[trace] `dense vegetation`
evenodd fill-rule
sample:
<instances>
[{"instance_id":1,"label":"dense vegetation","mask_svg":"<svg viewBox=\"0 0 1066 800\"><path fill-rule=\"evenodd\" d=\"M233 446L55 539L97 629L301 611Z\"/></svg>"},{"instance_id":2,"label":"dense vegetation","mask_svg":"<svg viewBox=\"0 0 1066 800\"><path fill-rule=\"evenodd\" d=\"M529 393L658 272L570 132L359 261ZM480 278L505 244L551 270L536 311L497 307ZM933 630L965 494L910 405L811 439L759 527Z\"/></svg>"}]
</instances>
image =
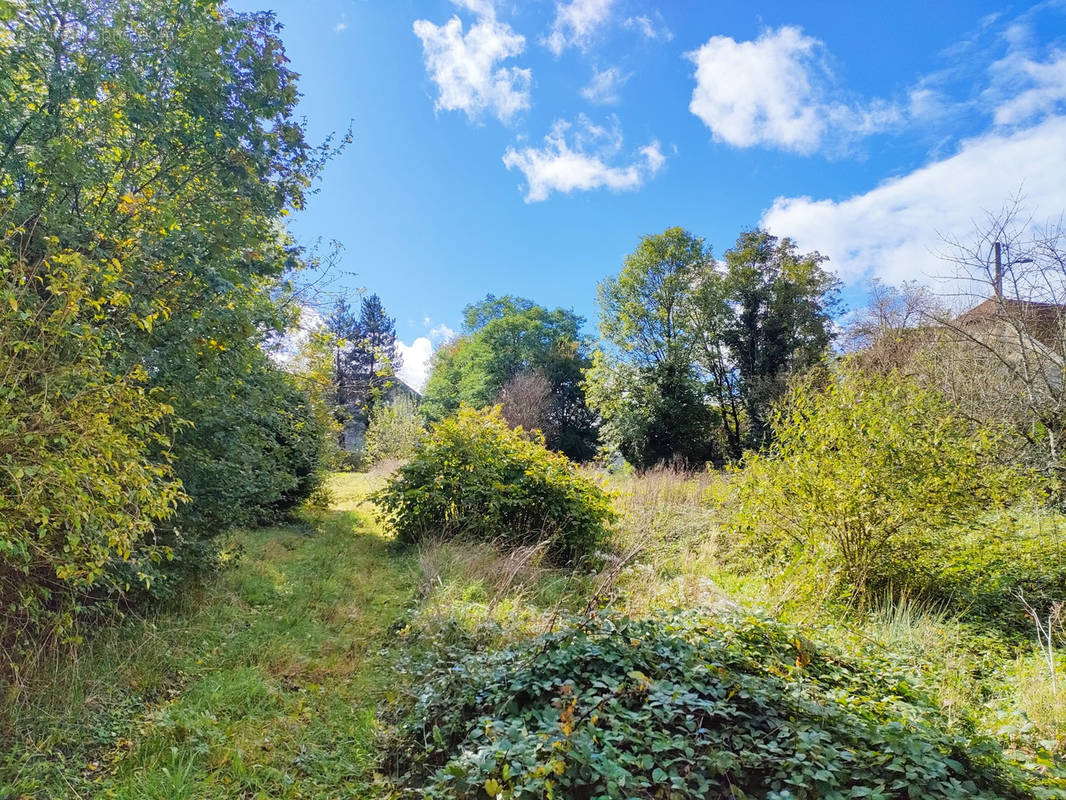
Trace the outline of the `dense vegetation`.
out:
<instances>
[{"instance_id":1,"label":"dense vegetation","mask_svg":"<svg viewBox=\"0 0 1066 800\"><path fill-rule=\"evenodd\" d=\"M1045 302L1066 279L1061 230L1015 246L1010 298L990 264L989 235L954 260L990 286L982 313L950 314L924 290L878 288L835 352L838 283L821 257L761 230L743 231L719 261L706 241L679 227L640 237L618 274L601 282L598 341L573 311L493 294L466 307L462 335L438 348L422 401L400 382L395 324L376 295L337 303L325 324L314 329L297 273L317 264L285 231L334 146L310 147L295 113L299 94L272 15L235 13L220 0L54 0L0 3L0 691L0 797L204 797L461 796L472 797L1066 797L1066 517L1062 513L1066 408L1066 305ZM332 512L325 480L339 441L376 474L335 476Z\"/></svg>"},{"instance_id":2,"label":"dense vegetation","mask_svg":"<svg viewBox=\"0 0 1066 800\"><path fill-rule=\"evenodd\" d=\"M483 300L464 309L464 334L437 351L424 394L424 412L431 421L456 412L462 403L477 408L505 401L509 392L521 391L522 380L537 376L544 384L543 392L522 392L522 416L512 423L543 431L549 446L578 461L589 460L595 452L595 419L586 404L581 386L582 372L588 365L588 343L580 332L584 319L561 308L550 311L524 298L488 296Z\"/></svg>"},{"instance_id":3,"label":"dense vegetation","mask_svg":"<svg viewBox=\"0 0 1066 800\"><path fill-rule=\"evenodd\" d=\"M928 537L944 536L949 526L977 521L982 513L1003 508L1020 499L1027 483L1025 475L997 462L999 432L975 427L946 407L944 397L899 376L866 376L848 366L832 373L812 376L791 391L773 424L774 442L765 454L750 453L739 476L735 511L726 528L737 537L739 548L752 550L757 561L769 566L799 558L824 561L825 570L838 573L848 592L913 591L919 575L910 571L918 554L943 544Z\"/></svg>"},{"instance_id":4,"label":"dense vegetation","mask_svg":"<svg viewBox=\"0 0 1066 800\"><path fill-rule=\"evenodd\" d=\"M265 351L269 340L291 322L295 307L286 279L305 257L279 226L284 215L298 208L327 151L309 147L293 114L297 92L270 14L234 14L219 3L142 1L103 4L61 0L48 4L5 3L2 14L0 139L5 143L0 169L0 285L4 344L0 468L5 475L0 503L0 595L4 609L0 638L5 647L33 626L68 636L78 602L130 589L165 593L181 573L212 563L210 540L230 526L262 521L305 500L318 484L328 455L327 425L307 380L279 369Z\"/></svg>"},{"instance_id":5,"label":"dense vegetation","mask_svg":"<svg viewBox=\"0 0 1066 800\"><path fill-rule=\"evenodd\" d=\"M931 699L897 676L882 674L876 666L820 649L796 630L760 619L704 618L688 613L638 621L612 614L577 620L558 631L486 654L455 648L425 673L425 686L403 731L402 748L392 755L416 797L439 798L637 797L660 794L674 798L1022 798L994 746L945 732L945 724Z\"/></svg>"}]
</instances>

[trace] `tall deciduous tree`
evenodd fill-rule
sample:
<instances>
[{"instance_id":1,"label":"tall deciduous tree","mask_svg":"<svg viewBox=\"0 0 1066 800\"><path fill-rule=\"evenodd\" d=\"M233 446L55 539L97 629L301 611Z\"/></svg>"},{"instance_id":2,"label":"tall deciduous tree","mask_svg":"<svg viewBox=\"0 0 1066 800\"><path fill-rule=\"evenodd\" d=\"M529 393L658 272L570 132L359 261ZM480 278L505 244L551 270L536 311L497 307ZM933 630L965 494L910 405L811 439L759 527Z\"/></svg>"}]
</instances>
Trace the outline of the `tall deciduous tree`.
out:
<instances>
[{"instance_id":1,"label":"tall deciduous tree","mask_svg":"<svg viewBox=\"0 0 1066 800\"><path fill-rule=\"evenodd\" d=\"M705 363L713 375L725 375L722 392L731 404L738 399L747 415L747 446L761 447L769 437L769 418L773 404L784 394L788 376L817 364L825 356L832 339L832 318L838 307L838 280L821 266L827 259L816 252L800 254L791 238L779 239L760 229L742 233L733 248L725 252L724 297L725 318L702 330ZM732 413L724 416L739 428L738 416ZM714 308L723 309L720 298L713 298ZM739 429L730 434L731 441L741 438Z\"/></svg>"},{"instance_id":2,"label":"tall deciduous tree","mask_svg":"<svg viewBox=\"0 0 1066 800\"><path fill-rule=\"evenodd\" d=\"M716 456L711 428L711 415L697 361L699 341L693 298L709 293L717 280L712 253L704 240L681 228L669 228L661 234L644 236L635 251L627 256L619 276L602 281L597 292L601 311L600 331L604 346L587 375L586 386L592 405L603 419L607 445L617 448L627 460L642 468L678 458L693 466Z\"/></svg>"},{"instance_id":3,"label":"tall deciduous tree","mask_svg":"<svg viewBox=\"0 0 1066 800\"><path fill-rule=\"evenodd\" d=\"M588 375L590 397L603 418L610 443L641 467L676 458L694 463L724 456L739 458L745 447L761 447L768 436L767 418L774 402L782 395L788 376L820 361L831 341L831 318L836 306L837 281L821 267L825 259L816 253L798 254L794 243L759 230L744 232L719 264L703 240L680 228L671 228L658 235L644 237L619 274L601 283L599 294L604 352Z\"/></svg>"}]
</instances>

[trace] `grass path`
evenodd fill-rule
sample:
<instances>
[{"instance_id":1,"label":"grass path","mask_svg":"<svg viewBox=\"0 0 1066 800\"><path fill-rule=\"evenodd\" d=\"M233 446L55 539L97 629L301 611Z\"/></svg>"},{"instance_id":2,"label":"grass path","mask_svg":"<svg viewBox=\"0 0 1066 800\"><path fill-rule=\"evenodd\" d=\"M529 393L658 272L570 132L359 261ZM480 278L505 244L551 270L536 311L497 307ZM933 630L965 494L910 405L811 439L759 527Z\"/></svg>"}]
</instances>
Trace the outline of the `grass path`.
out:
<instances>
[{"instance_id":1,"label":"grass path","mask_svg":"<svg viewBox=\"0 0 1066 800\"><path fill-rule=\"evenodd\" d=\"M217 576L186 597L180 607L100 633L71 662L54 667L40 678L52 687L8 711L0 733L14 742L0 745L0 798L103 798L167 800L194 798L354 798L367 796L373 763L374 710L389 682L389 667L380 651L413 599L415 583L411 560L391 552L361 501L369 487L365 476L343 475L334 479L335 505L313 528L277 527L242 534L243 556L235 568Z\"/></svg>"}]
</instances>

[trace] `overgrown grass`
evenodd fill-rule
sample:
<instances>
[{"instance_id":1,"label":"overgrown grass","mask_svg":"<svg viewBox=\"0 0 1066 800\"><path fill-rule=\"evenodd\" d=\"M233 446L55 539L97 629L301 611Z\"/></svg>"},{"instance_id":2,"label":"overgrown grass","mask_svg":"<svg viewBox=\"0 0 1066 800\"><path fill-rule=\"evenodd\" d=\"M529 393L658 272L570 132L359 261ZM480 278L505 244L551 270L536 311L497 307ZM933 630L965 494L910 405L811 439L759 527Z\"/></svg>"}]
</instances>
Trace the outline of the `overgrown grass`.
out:
<instances>
[{"instance_id":1,"label":"overgrown grass","mask_svg":"<svg viewBox=\"0 0 1066 800\"><path fill-rule=\"evenodd\" d=\"M834 590L823 565L812 559L769 573L741 572L728 556L732 545L720 530L721 504L730 502L730 482L727 476L656 471L642 476L613 476L609 481L620 516L610 548L597 572L576 574L529 565L512 575L508 565L522 554L502 554L485 546L433 545L422 548L419 560L424 600L413 624L429 635L457 622L464 633L487 646L549 630L561 613L607 605L639 618L672 608L747 609L819 632L818 636L896 672L908 674L935 694L947 719L962 725L976 719L979 731L997 739L1030 767L1062 774L1066 743L1066 656L1059 650L1059 669L1055 681L1030 640L1002 632L947 607L898 596L856 607Z\"/></svg>"},{"instance_id":2,"label":"overgrown grass","mask_svg":"<svg viewBox=\"0 0 1066 800\"><path fill-rule=\"evenodd\" d=\"M367 495L386 479L382 470L334 477L332 507L302 523L243 533L235 539L245 552L236 566L191 591L169 608L94 632L76 652L53 653L7 692L0 718L0 798L323 798L372 796L384 788L375 782L383 706L418 689L420 676L402 671L421 648L459 639L492 648L551 630L568 615L609 606L638 618L671 608L749 609L818 631L818 637L895 672L906 672L934 693L948 719L995 737L1029 767L1062 780L1066 735L1066 657L1059 648L1054 677L1032 643L968 621L954 611L903 597L855 609L829 591L817 563L801 564L774 574L741 573L727 558L731 545L719 531L720 502L730 500L730 482L722 476L665 472L608 479L620 517L609 546L595 565L573 569L548 566L535 546L503 552L488 544L428 541L413 549L400 549L377 527Z\"/></svg>"},{"instance_id":3,"label":"overgrown grass","mask_svg":"<svg viewBox=\"0 0 1066 800\"><path fill-rule=\"evenodd\" d=\"M374 763L375 709L391 680L382 649L391 639L390 630L414 598L415 574L411 557L392 552L361 501L375 478L344 474L333 481L334 507L297 524L248 532L236 537L245 554L233 569L184 594L181 604L95 632L78 652L57 653L26 679L3 710L2 733L8 744L0 748L0 797L141 799L359 797L367 793Z\"/></svg>"}]
</instances>

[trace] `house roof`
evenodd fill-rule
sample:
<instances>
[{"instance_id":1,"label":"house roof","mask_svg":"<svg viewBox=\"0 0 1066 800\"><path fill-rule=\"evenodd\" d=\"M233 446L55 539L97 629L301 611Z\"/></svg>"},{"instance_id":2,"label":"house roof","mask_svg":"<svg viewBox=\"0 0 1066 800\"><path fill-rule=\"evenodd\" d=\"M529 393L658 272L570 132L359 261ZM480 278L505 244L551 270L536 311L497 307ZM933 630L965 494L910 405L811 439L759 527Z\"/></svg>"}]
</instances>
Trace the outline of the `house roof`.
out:
<instances>
[{"instance_id":1,"label":"house roof","mask_svg":"<svg viewBox=\"0 0 1066 800\"><path fill-rule=\"evenodd\" d=\"M1026 334L1055 352L1061 351L1063 344L1063 328L1066 321L1066 306L1058 304L1016 300L1007 298L989 298L956 318L957 323L974 323L1000 319L1009 319L1020 323Z\"/></svg>"}]
</instances>

